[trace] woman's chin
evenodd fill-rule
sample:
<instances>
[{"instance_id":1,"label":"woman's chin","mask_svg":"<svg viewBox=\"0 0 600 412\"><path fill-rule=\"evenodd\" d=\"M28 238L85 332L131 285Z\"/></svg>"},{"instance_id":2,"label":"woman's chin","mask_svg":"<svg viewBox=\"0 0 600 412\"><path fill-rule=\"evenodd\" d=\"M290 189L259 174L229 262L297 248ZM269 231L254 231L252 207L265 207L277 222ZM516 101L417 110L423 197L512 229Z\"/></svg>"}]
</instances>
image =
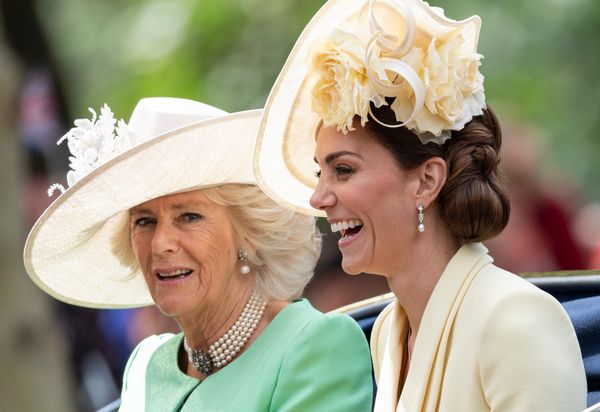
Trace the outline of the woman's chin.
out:
<instances>
[{"instance_id":1,"label":"woman's chin","mask_svg":"<svg viewBox=\"0 0 600 412\"><path fill-rule=\"evenodd\" d=\"M362 265L358 264L358 262L354 262L349 259L343 258L342 261L342 265L341 263L342 268L346 274L354 276L354 275L358 275L364 272L361 268Z\"/></svg>"},{"instance_id":2,"label":"woman's chin","mask_svg":"<svg viewBox=\"0 0 600 412\"><path fill-rule=\"evenodd\" d=\"M179 311L174 306L164 302L157 302L159 303L155 303L160 312L164 315L168 317L172 317L176 316Z\"/></svg>"},{"instance_id":3,"label":"woman's chin","mask_svg":"<svg viewBox=\"0 0 600 412\"><path fill-rule=\"evenodd\" d=\"M181 298L174 297L166 297L162 296L154 300L156 306L162 314L168 317L177 317L188 309L190 308L186 308L184 304L185 300Z\"/></svg>"}]
</instances>

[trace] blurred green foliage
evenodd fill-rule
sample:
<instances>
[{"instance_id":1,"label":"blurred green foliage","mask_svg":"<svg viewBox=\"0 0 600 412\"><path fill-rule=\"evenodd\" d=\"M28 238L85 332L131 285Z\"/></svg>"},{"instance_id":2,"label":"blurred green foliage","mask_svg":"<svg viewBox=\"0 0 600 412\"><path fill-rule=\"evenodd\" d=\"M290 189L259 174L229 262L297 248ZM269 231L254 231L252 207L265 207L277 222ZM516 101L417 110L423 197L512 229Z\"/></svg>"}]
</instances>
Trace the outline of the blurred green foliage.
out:
<instances>
[{"instance_id":1,"label":"blurred green foliage","mask_svg":"<svg viewBox=\"0 0 600 412\"><path fill-rule=\"evenodd\" d=\"M320 0L39 0L39 11L58 59L73 117L88 116L86 109L108 102L119 117L127 117L139 98L147 96L175 96L201 100L231 111L261 107L295 40L305 25L322 4ZM600 140L597 136L600 126L600 85L596 73L600 68L600 57L597 42L600 37L600 1L596 0L459 0L449 1L435 0L432 4L443 7L447 15L458 20L479 13L483 21L479 51L485 56L482 71L486 77L487 102L500 114L534 126L547 141L550 151L544 161L545 165L558 165L580 181L587 200L600 200L599 172L596 159L600 158Z\"/></svg>"}]
</instances>

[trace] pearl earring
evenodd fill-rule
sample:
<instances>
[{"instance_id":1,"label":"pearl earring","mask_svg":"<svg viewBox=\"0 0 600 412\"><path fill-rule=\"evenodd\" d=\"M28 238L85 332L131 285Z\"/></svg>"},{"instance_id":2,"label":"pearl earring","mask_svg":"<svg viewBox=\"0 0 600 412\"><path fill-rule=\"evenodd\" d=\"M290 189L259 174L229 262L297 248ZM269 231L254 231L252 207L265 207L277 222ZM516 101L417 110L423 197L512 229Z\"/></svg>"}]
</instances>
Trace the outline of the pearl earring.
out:
<instances>
[{"instance_id":1,"label":"pearl earring","mask_svg":"<svg viewBox=\"0 0 600 412\"><path fill-rule=\"evenodd\" d=\"M418 210L418 231L422 233L423 232L425 231L424 218L424 208L423 204L419 204L417 208Z\"/></svg>"},{"instance_id":2,"label":"pearl earring","mask_svg":"<svg viewBox=\"0 0 600 412\"><path fill-rule=\"evenodd\" d=\"M238 252L238 260L242 261L242 265L240 268L240 272L243 274L248 274L250 271L250 267L247 262L248 262L248 253L242 248L240 248Z\"/></svg>"}]
</instances>

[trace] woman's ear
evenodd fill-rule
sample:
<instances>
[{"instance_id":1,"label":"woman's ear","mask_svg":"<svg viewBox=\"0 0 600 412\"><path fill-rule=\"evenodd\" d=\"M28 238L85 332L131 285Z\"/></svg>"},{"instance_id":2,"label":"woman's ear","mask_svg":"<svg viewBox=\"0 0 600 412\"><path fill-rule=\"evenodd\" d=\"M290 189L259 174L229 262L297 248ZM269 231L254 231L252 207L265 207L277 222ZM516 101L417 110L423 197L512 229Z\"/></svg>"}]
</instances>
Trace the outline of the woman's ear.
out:
<instances>
[{"instance_id":1,"label":"woman's ear","mask_svg":"<svg viewBox=\"0 0 600 412\"><path fill-rule=\"evenodd\" d=\"M439 157L432 157L419 166L418 170L419 180L419 186L417 195L421 203L426 207L427 207L437 198L447 179L448 170L446 161Z\"/></svg>"}]
</instances>

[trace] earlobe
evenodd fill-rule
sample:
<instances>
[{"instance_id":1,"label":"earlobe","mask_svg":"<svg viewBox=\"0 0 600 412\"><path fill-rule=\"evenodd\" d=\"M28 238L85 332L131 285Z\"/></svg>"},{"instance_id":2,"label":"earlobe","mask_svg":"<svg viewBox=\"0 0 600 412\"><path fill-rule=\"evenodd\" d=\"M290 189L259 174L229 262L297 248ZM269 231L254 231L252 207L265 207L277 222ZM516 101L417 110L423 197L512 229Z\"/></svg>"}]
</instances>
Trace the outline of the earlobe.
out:
<instances>
[{"instance_id":1,"label":"earlobe","mask_svg":"<svg viewBox=\"0 0 600 412\"><path fill-rule=\"evenodd\" d=\"M255 246L245 237L244 236L237 250L242 249L247 252L247 256L251 256L256 255L257 250Z\"/></svg>"},{"instance_id":2,"label":"earlobe","mask_svg":"<svg viewBox=\"0 0 600 412\"><path fill-rule=\"evenodd\" d=\"M419 168L419 188L417 194L422 204L426 207L434 201L438 196L446 181L448 171L446 161L439 157L432 157L423 163Z\"/></svg>"}]
</instances>

